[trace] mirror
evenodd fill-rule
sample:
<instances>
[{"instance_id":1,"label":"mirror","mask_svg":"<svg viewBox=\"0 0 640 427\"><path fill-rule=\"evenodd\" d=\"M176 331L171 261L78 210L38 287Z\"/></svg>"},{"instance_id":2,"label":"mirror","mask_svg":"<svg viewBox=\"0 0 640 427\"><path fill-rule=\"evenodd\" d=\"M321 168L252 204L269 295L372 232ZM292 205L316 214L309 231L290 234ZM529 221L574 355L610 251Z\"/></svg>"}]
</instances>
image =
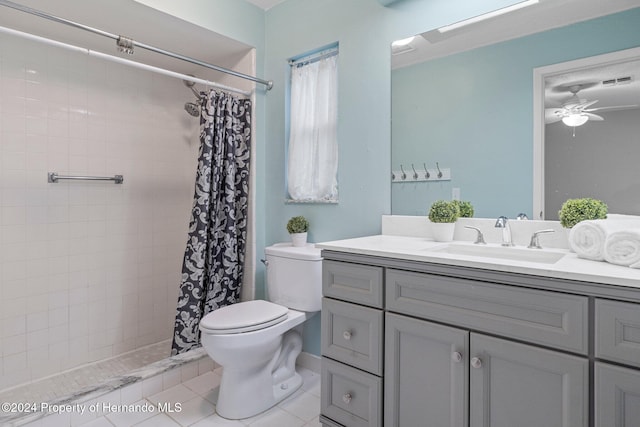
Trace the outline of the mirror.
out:
<instances>
[{"instance_id":1,"label":"mirror","mask_svg":"<svg viewBox=\"0 0 640 427\"><path fill-rule=\"evenodd\" d=\"M637 181L637 168L636 159L640 158L640 146L638 140L640 133L640 83L637 79L640 74L640 47L534 69L534 122L539 127L534 133L534 162L540 162L534 169L534 210L541 218L558 220L557 213L565 199L580 197L592 197L606 202L610 212L640 215L640 188Z\"/></svg>"},{"instance_id":2,"label":"mirror","mask_svg":"<svg viewBox=\"0 0 640 427\"><path fill-rule=\"evenodd\" d=\"M561 11L553 5L545 9L514 17L492 20L491 25L475 24L473 28L438 40L432 31L419 35L406 47L392 49L392 171L400 170L401 164L410 179L413 174L412 165L420 172L424 164L428 169L449 168L451 175L450 181L392 183L392 215L425 215L431 202L440 199L450 199L459 192L461 200L471 200L477 217L515 216L522 211L533 219L554 218L549 212L557 211L552 202L544 209L542 182L554 188L553 179L573 182L588 181L605 156L629 174L635 170L625 159L626 147L611 148L612 134L621 133L621 127L596 127L608 122L615 123L614 113L632 115L639 122L640 109L593 111L605 119L577 127L574 139L573 129L554 121L547 128L559 128L585 159L577 172L585 175L576 179L576 175L545 178L544 163L564 167L562 157L548 149L546 154L552 156L552 161L544 162L541 156L545 151L541 147L534 155L533 135L540 144L545 141L544 104L541 97L534 106L533 69L608 52L613 52L640 45L640 34L634 31L640 10L634 9L547 31L539 27L545 19ZM637 192L633 197L633 181L623 177L611 180L607 174L606 182L625 184L607 191L605 201L616 194L633 203L610 204L610 212L640 214ZM578 91L578 98L599 99L591 108L611 106L613 101L592 97L585 87ZM557 91L547 104L558 108L571 95ZM559 70L554 70L555 84L550 74L549 86L561 86L570 80ZM600 152L578 142L586 139L587 129L592 140L607 141L598 145ZM564 190L546 190L564 201L569 193ZM429 52L421 58L417 53L421 48L420 44L426 44ZM601 186L605 178L601 177L592 182L592 188ZM637 64L631 61L628 66L634 67L634 76L640 76ZM621 28L629 28L629 37L611 36L624 33ZM628 90L634 86L621 84L619 90ZM640 101L622 101L627 105L640 104ZM539 91L544 94L544 85L541 81ZM577 22L588 18L575 16ZM573 155L568 150L563 156Z\"/></svg>"}]
</instances>

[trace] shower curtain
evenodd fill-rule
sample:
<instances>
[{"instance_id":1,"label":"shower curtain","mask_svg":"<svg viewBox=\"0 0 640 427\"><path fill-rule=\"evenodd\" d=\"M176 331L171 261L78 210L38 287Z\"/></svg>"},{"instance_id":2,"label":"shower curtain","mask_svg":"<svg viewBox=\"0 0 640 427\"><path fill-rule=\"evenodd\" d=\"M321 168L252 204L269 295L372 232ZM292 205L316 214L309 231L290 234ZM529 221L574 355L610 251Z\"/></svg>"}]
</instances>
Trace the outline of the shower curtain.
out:
<instances>
[{"instance_id":1,"label":"shower curtain","mask_svg":"<svg viewBox=\"0 0 640 427\"><path fill-rule=\"evenodd\" d=\"M239 301L247 239L251 128L251 100L238 98L226 93L211 90L202 102L200 124L200 146L194 197L187 244L183 261L182 273L171 355L178 354L199 346L199 323L202 317L213 310Z\"/></svg>"}]
</instances>

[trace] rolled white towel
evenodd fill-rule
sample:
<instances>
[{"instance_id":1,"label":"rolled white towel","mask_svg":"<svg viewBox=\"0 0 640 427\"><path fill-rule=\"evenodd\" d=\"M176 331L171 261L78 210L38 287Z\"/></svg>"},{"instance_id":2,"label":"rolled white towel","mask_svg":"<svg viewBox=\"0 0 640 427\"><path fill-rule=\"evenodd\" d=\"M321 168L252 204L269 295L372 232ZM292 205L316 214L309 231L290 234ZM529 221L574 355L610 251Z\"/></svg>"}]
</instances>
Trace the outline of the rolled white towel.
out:
<instances>
[{"instance_id":1,"label":"rolled white towel","mask_svg":"<svg viewBox=\"0 0 640 427\"><path fill-rule=\"evenodd\" d=\"M630 229L640 228L640 217L621 215L615 215L614 218L608 219L590 220L582 221L572 227L569 233L569 247L581 258L599 261L605 261L605 242L608 235L614 232Z\"/></svg>"},{"instance_id":2,"label":"rolled white towel","mask_svg":"<svg viewBox=\"0 0 640 427\"><path fill-rule=\"evenodd\" d=\"M604 256L606 261L613 264L628 266L632 266L635 268L640 268L640 228L612 232L607 237L604 248Z\"/></svg>"},{"instance_id":3,"label":"rolled white towel","mask_svg":"<svg viewBox=\"0 0 640 427\"><path fill-rule=\"evenodd\" d=\"M586 221L582 221L572 227L569 233L569 247L581 258L598 261L604 261L604 245L607 235L606 228L604 224L604 220L590 220Z\"/></svg>"}]
</instances>

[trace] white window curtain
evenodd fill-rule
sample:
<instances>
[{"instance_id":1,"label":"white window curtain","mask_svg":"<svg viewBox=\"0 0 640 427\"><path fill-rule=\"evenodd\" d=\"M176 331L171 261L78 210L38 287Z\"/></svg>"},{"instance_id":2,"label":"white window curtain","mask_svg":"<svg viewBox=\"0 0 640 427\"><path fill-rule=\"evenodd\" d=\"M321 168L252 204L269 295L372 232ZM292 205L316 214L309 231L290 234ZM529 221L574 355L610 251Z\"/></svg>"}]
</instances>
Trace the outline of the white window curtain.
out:
<instances>
[{"instance_id":1,"label":"white window curtain","mask_svg":"<svg viewBox=\"0 0 640 427\"><path fill-rule=\"evenodd\" d=\"M337 178L338 149L337 144L337 54L310 63L294 64L291 71L290 134L288 153L287 185L289 196L292 201L307 202L336 202L338 197Z\"/></svg>"}]
</instances>

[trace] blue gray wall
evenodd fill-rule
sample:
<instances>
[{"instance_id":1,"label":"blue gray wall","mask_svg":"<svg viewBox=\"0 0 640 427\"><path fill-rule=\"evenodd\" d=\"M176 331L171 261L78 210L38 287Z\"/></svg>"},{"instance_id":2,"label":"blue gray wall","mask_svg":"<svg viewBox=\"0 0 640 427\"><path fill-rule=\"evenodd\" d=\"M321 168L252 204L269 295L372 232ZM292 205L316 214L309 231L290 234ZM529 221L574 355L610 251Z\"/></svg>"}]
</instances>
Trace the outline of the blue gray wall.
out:
<instances>
[{"instance_id":1,"label":"blue gray wall","mask_svg":"<svg viewBox=\"0 0 640 427\"><path fill-rule=\"evenodd\" d=\"M289 239L284 226L288 218L295 215L305 215L311 222L310 241L318 242L380 233L380 215L391 213L390 172L390 132L390 45L392 41L514 3L510 0L477 2L444 0L429 1L407 0L385 7L374 0L288 0L266 12L266 35L265 74L276 83L266 99L266 143L268 147L266 160L265 241L270 243ZM338 176L339 200L338 205L285 205L285 177L286 121L285 108L288 59L335 42L339 42L338 125L339 162ZM304 350L316 354L320 353L320 320L318 316L306 324Z\"/></svg>"}]
</instances>

